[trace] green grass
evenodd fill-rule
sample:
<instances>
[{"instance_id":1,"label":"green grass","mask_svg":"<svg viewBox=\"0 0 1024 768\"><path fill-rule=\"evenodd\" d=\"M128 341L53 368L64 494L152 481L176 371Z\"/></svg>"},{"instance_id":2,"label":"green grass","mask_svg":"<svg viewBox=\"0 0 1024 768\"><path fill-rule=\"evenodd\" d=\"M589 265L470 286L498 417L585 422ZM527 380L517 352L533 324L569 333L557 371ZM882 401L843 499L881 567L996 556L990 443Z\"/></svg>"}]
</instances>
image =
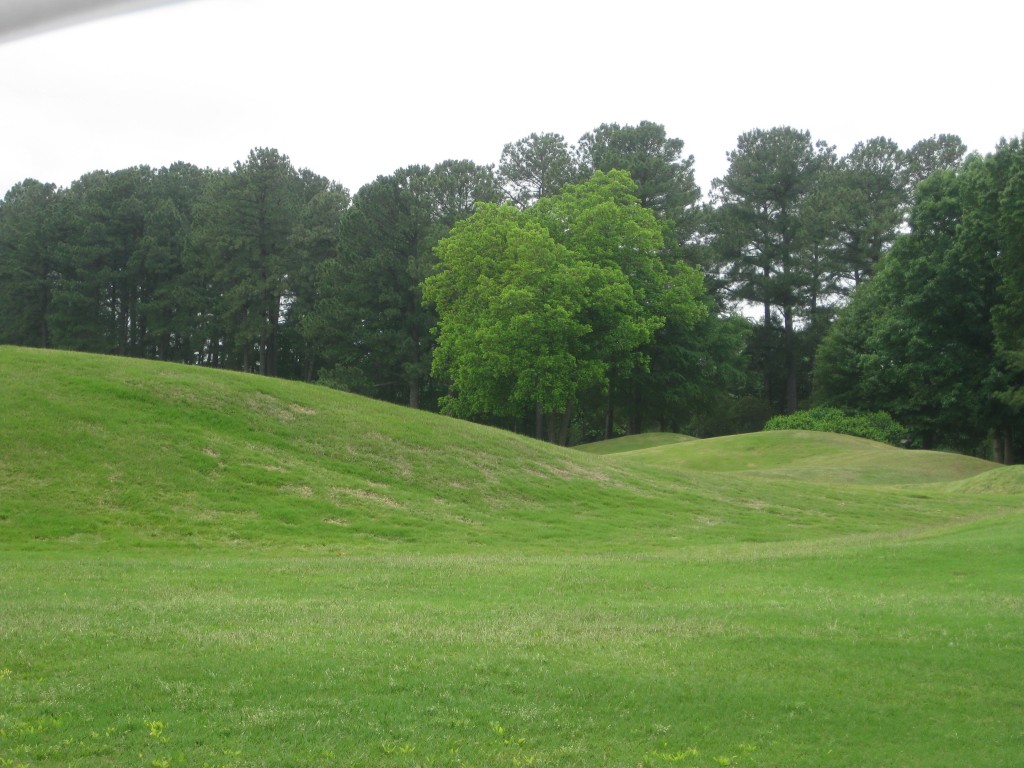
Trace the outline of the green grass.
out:
<instances>
[{"instance_id":1,"label":"green grass","mask_svg":"<svg viewBox=\"0 0 1024 768\"><path fill-rule=\"evenodd\" d=\"M642 450L696 440L695 438L685 435L674 433L645 433L626 436L576 446L576 450L599 455L607 455Z\"/></svg>"},{"instance_id":2,"label":"green grass","mask_svg":"<svg viewBox=\"0 0 1024 768\"><path fill-rule=\"evenodd\" d=\"M925 451L911 451L860 438L840 434L809 431L773 431L709 439L695 443L680 443L644 453L644 461L652 465L704 471L738 473L806 482L819 482L831 484L916 485L969 478L1000 466L987 461L957 454Z\"/></svg>"},{"instance_id":3,"label":"green grass","mask_svg":"<svg viewBox=\"0 0 1024 768\"><path fill-rule=\"evenodd\" d=\"M0 348L0 741L0 766L873 766L1017 766L1024 748L1024 684L1018 671L1024 648L1024 493L1019 472L953 456L876 449L862 441L810 443L803 433L735 437L733 463L719 441L701 441L604 456L553 448L501 432L307 386L219 372L117 359ZM673 459L671 453L708 446L703 469L697 452ZM827 472L850 472L855 481L829 484Z\"/></svg>"}]
</instances>

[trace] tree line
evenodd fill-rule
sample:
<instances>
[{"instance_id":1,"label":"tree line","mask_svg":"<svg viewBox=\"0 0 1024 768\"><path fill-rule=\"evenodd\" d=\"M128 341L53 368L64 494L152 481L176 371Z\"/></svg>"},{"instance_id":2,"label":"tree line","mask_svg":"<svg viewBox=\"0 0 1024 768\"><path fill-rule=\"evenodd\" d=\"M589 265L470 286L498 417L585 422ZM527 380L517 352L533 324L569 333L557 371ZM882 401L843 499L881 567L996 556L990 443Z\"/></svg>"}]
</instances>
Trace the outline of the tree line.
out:
<instances>
[{"instance_id":1,"label":"tree line","mask_svg":"<svg viewBox=\"0 0 1024 768\"><path fill-rule=\"evenodd\" d=\"M0 204L0 343L127 355L314 381L393 402L451 413L563 443L655 428L709 435L759 429L768 417L812 404L892 413L918 444L979 452L994 438L1001 458L1012 458L1021 436L1024 279L1020 250L1024 206L1020 140L1005 141L989 156L970 155L956 136L937 135L904 150L884 137L858 143L848 154L789 126L740 135L726 171L704 198L694 180L693 157L657 123L603 124L571 144L557 133L534 134L506 145L493 167L462 160L401 168L356 191L295 165L276 149L258 148L226 170L203 169L187 163L88 173L65 188L29 179L12 186Z\"/></svg>"}]
</instances>

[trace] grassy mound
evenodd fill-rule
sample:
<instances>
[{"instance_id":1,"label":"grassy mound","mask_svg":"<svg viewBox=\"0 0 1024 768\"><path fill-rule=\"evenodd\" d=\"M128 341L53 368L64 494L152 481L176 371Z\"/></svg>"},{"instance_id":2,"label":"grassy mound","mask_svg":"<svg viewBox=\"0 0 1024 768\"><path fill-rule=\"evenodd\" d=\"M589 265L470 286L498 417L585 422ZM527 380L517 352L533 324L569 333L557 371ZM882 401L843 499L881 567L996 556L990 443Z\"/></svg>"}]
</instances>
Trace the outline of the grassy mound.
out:
<instances>
[{"instance_id":1,"label":"grassy mound","mask_svg":"<svg viewBox=\"0 0 1024 768\"><path fill-rule=\"evenodd\" d=\"M661 547L723 539L783 540L808 536L808 520L817 520L813 535L884 528L947 513L906 496L892 498L890 507L905 510L907 518L875 515L876 501L857 495L824 504L818 490L803 481L855 477L895 483L913 478L956 479L990 466L959 456L913 454L823 433L770 433L706 441L687 441L603 457L562 449L508 433L313 386L243 374L120 358L6 348L0 350L5 410L0 426L3 469L0 527L5 544L73 543L82 547L221 544L339 548L386 543L449 551L472 545L595 548ZM753 486L743 477L727 483L705 471L752 470L786 475L797 482L776 490Z\"/></svg>"},{"instance_id":2,"label":"grassy mound","mask_svg":"<svg viewBox=\"0 0 1024 768\"><path fill-rule=\"evenodd\" d=\"M950 491L956 493L974 493L1024 496L1024 465L1016 465L1012 466L1003 466L981 473L960 481L951 486Z\"/></svg>"},{"instance_id":3,"label":"grassy mound","mask_svg":"<svg viewBox=\"0 0 1024 768\"><path fill-rule=\"evenodd\" d=\"M576 446L576 450L599 455L608 455L641 450L692 441L697 439L686 435L671 433L645 433L636 435L625 436Z\"/></svg>"},{"instance_id":4,"label":"grassy mound","mask_svg":"<svg viewBox=\"0 0 1024 768\"><path fill-rule=\"evenodd\" d=\"M995 463L963 455L928 451L911 451L860 438L825 432L783 430L731 436L671 446L644 453L643 460L653 466L704 471L738 473L836 485L855 484L878 485L913 485L960 480L997 468Z\"/></svg>"},{"instance_id":5,"label":"grassy mound","mask_svg":"<svg viewBox=\"0 0 1024 768\"><path fill-rule=\"evenodd\" d=\"M123 545L153 542L281 544L334 546L372 542L431 542L453 547L495 537L517 539L526 528L531 539L562 535L580 519L605 516L633 504L634 480L587 457L495 430L308 385L234 373L119 358L6 348L0 351L5 409L0 428L3 467L3 522L8 542L49 541ZM546 511L561 506L581 511L552 517Z\"/></svg>"},{"instance_id":6,"label":"grassy mound","mask_svg":"<svg viewBox=\"0 0 1024 768\"><path fill-rule=\"evenodd\" d=\"M1024 650L1024 500L1018 471L938 454L913 454L836 436L781 433L658 446L601 456L561 449L498 431L315 387L229 373L111 358L0 347L0 766L268 766L689 766L704 768L1016 765L1022 750L1017 714L1024 689L1017 667ZM857 482L822 483L841 469Z\"/></svg>"}]
</instances>

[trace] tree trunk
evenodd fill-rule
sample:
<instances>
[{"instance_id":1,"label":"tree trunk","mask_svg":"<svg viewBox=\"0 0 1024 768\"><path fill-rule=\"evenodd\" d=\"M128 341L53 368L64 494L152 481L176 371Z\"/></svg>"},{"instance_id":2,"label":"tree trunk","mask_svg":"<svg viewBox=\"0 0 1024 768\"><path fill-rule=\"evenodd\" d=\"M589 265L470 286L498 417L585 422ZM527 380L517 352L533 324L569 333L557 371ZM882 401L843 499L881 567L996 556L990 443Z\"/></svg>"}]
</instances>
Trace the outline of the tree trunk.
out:
<instances>
[{"instance_id":1,"label":"tree trunk","mask_svg":"<svg viewBox=\"0 0 1024 768\"><path fill-rule=\"evenodd\" d=\"M269 332L267 340L267 345L266 356L267 360L266 375L276 377L278 374L278 332L280 324L280 297L274 296L268 310L268 316Z\"/></svg>"},{"instance_id":2,"label":"tree trunk","mask_svg":"<svg viewBox=\"0 0 1024 768\"><path fill-rule=\"evenodd\" d=\"M247 340L243 342L242 372L249 372L250 362L250 345ZM242 334L244 339L247 334L247 325L249 310L248 304L242 306Z\"/></svg>"},{"instance_id":3,"label":"tree trunk","mask_svg":"<svg viewBox=\"0 0 1024 768\"><path fill-rule=\"evenodd\" d=\"M1002 429L1001 440L1002 446L1000 451L1001 457L995 460L1007 465L1011 465L1015 463L1014 443L1014 434L1012 426L1007 425Z\"/></svg>"},{"instance_id":4,"label":"tree trunk","mask_svg":"<svg viewBox=\"0 0 1024 768\"><path fill-rule=\"evenodd\" d=\"M544 440L544 415L541 403L539 401L536 403L535 416L535 438L538 440Z\"/></svg>"},{"instance_id":5,"label":"tree trunk","mask_svg":"<svg viewBox=\"0 0 1024 768\"><path fill-rule=\"evenodd\" d=\"M409 382L409 406L414 409L420 409L421 391L421 386L419 381L415 380Z\"/></svg>"},{"instance_id":6,"label":"tree trunk","mask_svg":"<svg viewBox=\"0 0 1024 768\"><path fill-rule=\"evenodd\" d=\"M786 412L791 414L796 412L798 401L797 383L798 379L795 338L792 309L788 307L784 311L785 333L785 343L787 367L786 402Z\"/></svg>"},{"instance_id":7,"label":"tree trunk","mask_svg":"<svg viewBox=\"0 0 1024 768\"><path fill-rule=\"evenodd\" d=\"M632 388L631 411L627 427L627 434L631 435L640 434L643 429L643 414L642 391L638 382L634 382Z\"/></svg>"},{"instance_id":8,"label":"tree trunk","mask_svg":"<svg viewBox=\"0 0 1024 768\"><path fill-rule=\"evenodd\" d=\"M304 367L304 379L305 383L312 383L315 371L315 355L307 346L306 353L306 357Z\"/></svg>"},{"instance_id":9,"label":"tree trunk","mask_svg":"<svg viewBox=\"0 0 1024 768\"><path fill-rule=\"evenodd\" d=\"M607 394L604 424L604 439L611 439L613 435L614 421L614 405L613 401L615 384L614 370L609 377L608 394Z\"/></svg>"},{"instance_id":10,"label":"tree trunk","mask_svg":"<svg viewBox=\"0 0 1024 768\"><path fill-rule=\"evenodd\" d=\"M573 412L573 405L571 400L567 403L565 412L562 416L561 422L561 426L558 438L558 444L563 447L567 445Z\"/></svg>"}]
</instances>

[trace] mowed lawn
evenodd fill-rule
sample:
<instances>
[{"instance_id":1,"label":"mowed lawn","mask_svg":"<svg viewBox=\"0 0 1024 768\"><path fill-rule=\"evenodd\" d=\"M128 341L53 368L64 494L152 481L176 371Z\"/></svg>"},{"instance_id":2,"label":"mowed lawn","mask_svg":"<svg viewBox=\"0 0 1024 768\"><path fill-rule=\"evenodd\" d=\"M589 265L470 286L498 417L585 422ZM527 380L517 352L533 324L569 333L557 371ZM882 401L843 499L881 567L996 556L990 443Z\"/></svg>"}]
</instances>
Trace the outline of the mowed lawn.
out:
<instances>
[{"instance_id":1,"label":"mowed lawn","mask_svg":"<svg viewBox=\"0 0 1024 768\"><path fill-rule=\"evenodd\" d=\"M596 457L537 445L521 438L301 385L106 358L0 349L0 388L19 409L0 418L0 766L544 766L1018 766L1024 747L1024 477L1014 469L880 448L876 469L862 455L876 447L843 440L808 452L803 432L761 450L752 435L733 446L743 461L730 467L716 441L708 441L707 469L688 467L696 441ZM782 469L811 453L817 468L808 477ZM76 446L60 446L61 423L79 437Z\"/></svg>"}]
</instances>

